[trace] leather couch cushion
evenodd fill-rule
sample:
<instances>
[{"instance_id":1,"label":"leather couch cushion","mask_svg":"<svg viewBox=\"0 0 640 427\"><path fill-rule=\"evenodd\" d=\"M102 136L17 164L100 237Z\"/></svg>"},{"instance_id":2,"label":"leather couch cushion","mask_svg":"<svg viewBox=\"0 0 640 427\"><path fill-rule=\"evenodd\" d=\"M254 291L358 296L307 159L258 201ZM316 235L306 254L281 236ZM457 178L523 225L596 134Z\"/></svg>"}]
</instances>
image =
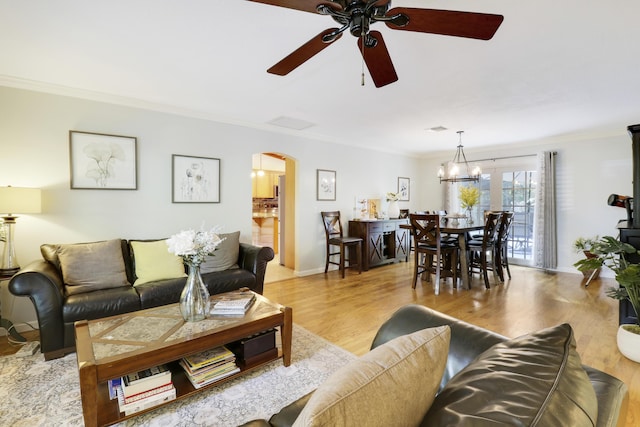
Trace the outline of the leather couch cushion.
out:
<instances>
[{"instance_id":1,"label":"leather couch cushion","mask_svg":"<svg viewBox=\"0 0 640 427\"><path fill-rule=\"evenodd\" d=\"M423 422L422 426L475 426L517 425L524 426L596 426L598 406L594 389L581 363L576 347L572 328L567 324L563 324L497 344L484 352L452 378L435 399Z\"/></svg>"},{"instance_id":2,"label":"leather couch cushion","mask_svg":"<svg viewBox=\"0 0 640 427\"><path fill-rule=\"evenodd\" d=\"M137 293L131 286L117 288L107 289L96 292L91 292L69 295L66 299L65 303L62 307L62 317L65 323L69 324L81 320L90 320L135 311L140 309L140 300Z\"/></svg>"},{"instance_id":3,"label":"leather couch cushion","mask_svg":"<svg viewBox=\"0 0 640 427\"><path fill-rule=\"evenodd\" d=\"M135 290L139 293L141 308L145 309L178 302L186 281L185 277L171 279L157 280L140 284L135 286ZM254 288L256 283L255 275L244 269L231 269L225 271L203 274L202 278L211 295L237 290L242 287Z\"/></svg>"},{"instance_id":4,"label":"leather couch cushion","mask_svg":"<svg viewBox=\"0 0 640 427\"><path fill-rule=\"evenodd\" d=\"M166 240L144 241L131 240L130 243L132 249L136 278L134 286L158 280L186 277L185 269L182 258L169 252Z\"/></svg>"},{"instance_id":5,"label":"leather couch cushion","mask_svg":"<svg viewBox=\"0 0 640 427\"><path fill-rule=\"evenodd\" d=\"M315 391L293 425L298 426L344 426L351 425L372 426L376 425L385 426L397 425L414 426L419 424L434 398L446 363L450 337L450 328L446 326L436 328L426 329L394 339L375 349L336 372Z\"/></svg>"},{"instance_id":6,"label":"leather couch cushion","mask_svg":"<svg viewBox=\"0 0 640 427\"><path fill-rule=\"evenodd\" d=\"M57 245L56 253L58 258L66 291L68 295L124 286L130 286L126 274L120 239L101 242Z\"/></svg>"},{"instance_id":7,"label":"leather couch cushion","mask_svg":"<svg viewBox=\"0 0 640 427\"><path fill-rule=\"evenodd\" d=\"M205 273L223 271L232 268L238 268L239 246L239 241L240 231L236 231L236 232L223 234L219 234L219 237L224 240L220 243L212 255L206 256L204 261L201 265L201 273Z\"/></svg>"}]
</instances>

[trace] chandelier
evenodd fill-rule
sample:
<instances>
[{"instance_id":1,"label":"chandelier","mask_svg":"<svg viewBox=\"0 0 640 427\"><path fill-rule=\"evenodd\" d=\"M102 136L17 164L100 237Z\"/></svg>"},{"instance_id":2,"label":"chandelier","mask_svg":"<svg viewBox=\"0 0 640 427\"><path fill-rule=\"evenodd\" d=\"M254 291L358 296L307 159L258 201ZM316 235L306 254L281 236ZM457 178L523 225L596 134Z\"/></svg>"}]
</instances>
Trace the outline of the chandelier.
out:
<instances>
[{"instance_id":1,"label":"chandelier","mask_svg":"<svg viewBox=\"0 0 640 427\"><path fill-rule=\"evenodd\" d=\"M459 142L456 153L454 156L452 161L447 164L447 170L445 175L445 165L441 164L437 175L441 182L478 182L482 171L478 165L473 166L469 165L463 150L462 139L462 135L465 131L456 131L459 135Z\"/></svg>"}]
</instances>

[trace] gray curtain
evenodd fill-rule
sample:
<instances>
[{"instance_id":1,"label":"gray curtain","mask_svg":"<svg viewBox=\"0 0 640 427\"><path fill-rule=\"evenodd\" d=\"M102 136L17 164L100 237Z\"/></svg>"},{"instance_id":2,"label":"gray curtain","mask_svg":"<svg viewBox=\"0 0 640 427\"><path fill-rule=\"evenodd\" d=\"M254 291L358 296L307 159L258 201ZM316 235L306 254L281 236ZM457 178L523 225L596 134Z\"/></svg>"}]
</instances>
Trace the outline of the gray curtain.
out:
<instances>
[{"instance_id":1,"label":"gray curtain","mask_svg":"<svg viewBox=\"0 0 640 427\"><path fill-rule=\"evenodd\" d=\"M538 183L536 191L536 202L534 226L534 266L539 268L548 269L555 269L557 266L557 243L556 220L556 197L555 152L547 151L538 154Z\"/></svg>"}]
</instances>

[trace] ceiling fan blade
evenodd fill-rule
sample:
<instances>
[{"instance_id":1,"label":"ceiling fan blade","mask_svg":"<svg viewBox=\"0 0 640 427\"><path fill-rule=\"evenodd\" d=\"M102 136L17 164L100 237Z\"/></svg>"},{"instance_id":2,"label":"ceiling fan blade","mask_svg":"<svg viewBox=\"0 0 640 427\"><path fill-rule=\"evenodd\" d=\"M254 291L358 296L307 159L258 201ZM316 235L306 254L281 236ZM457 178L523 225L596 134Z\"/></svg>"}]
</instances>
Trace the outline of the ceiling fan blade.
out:
<instances>
[{"instance_id":1,"label":"ceiling fan blade","mask_svg":"<svg viewBox=\"0 0 640 427\"><path fill-rule=\"evenodd\" d=\"M373 81L377 88L390 84L398 80L397 75L381 33L377 31L370 31L368 35L376 40L375 46L368 48L366 42L363 50L363 37L358 37L358 45Z\"/></svg>"},{"instance_id":2,"label":"ceiling fan blade","mask_svg":"<svg viewBox=\"0 0 640 427\"><path fill-rule=\"evenodd\" d=\"M341 5L332 1L314 0L249 0L249 1L293 9L303 11L314 13L318 13L317 8L320 5L324 5L336 11L342 11L343 9Z\"/></svg>"},{"instance_id":3,"label":"ceiling fan blade","mask_svg":"<svg viewBox=\"0 0 640 427\"><path fill-rule=\"evenodd\" d=\"M324 49L342 36L342 33L338 33L328 42L323 41L323 37L327 36L339 30L338 28L331 28L323 31L267 70L268 73L274 74L282 76L286 75Z\"/></svg>"},{"instance_id":4,"label":"ceiling fan blade","mask_svg":"<svg viewBox=\"0 0 640 427\"><path fill-rule=\"evenodd\" d=\"M389 17L400 14L404 15L409 18L407 24L403 25L402 19L387 21L386 24L390 29L412 31L470 38L486 40L491 39L504 19L502 15L488 14L469 12L399 7L390 9L385 16Z\"/></svg>"}]
</instances>

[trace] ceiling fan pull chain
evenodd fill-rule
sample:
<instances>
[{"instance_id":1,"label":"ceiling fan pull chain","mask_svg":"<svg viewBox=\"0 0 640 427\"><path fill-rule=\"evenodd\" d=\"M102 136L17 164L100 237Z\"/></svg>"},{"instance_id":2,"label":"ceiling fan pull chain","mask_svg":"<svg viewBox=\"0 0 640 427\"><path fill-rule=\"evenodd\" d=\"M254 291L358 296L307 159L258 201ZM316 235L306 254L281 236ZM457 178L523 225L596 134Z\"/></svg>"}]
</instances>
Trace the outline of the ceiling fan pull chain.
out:
<instances>
[{"instance_id":1,"label":"ceiling fan pull chain","mask_svg":"<svg viewBox=\"0 0 640 427\"><path fill-rule=\"evenodd\" d=\"M364 54L365 36L364 27L363 25L361 32L362 41L361 54L362 57L361 62L361 86L365 86L364 62Z\"/></svg>"}]
</instances>

